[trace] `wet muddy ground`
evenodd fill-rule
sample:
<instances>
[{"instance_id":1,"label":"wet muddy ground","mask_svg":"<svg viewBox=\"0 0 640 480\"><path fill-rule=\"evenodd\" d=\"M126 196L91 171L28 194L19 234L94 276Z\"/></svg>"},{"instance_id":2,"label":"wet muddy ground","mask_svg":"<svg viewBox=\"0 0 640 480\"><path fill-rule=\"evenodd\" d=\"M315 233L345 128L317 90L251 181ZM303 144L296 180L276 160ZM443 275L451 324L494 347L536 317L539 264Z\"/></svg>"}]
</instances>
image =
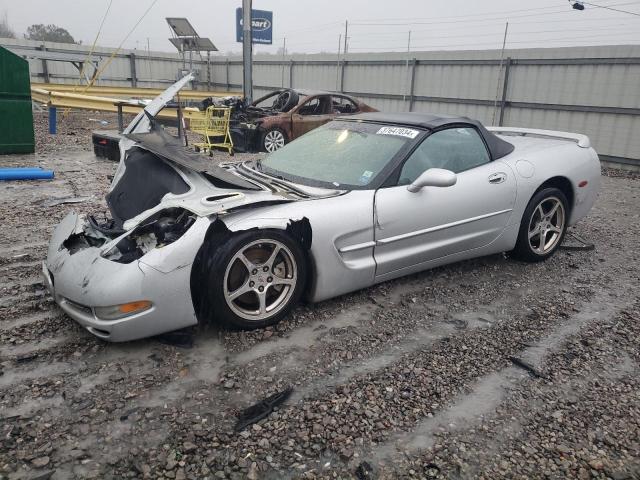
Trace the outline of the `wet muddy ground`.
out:
<instances>
[{"instance_id":1,"label":"wet muddy ground","mask_svg":"<svg viewBox=\"0 0 640 480\"><path fill-rule=\"evenodd\" d=\"M174 479L387 478L640 478L640 317L638 243L640 236L640 180L625 175L603 177L603 189L590 216L572 230L596 245L595 251L560 250L552 260L539 264L522 264L499 254L424 272L315 305L302 305L277 327L250 332L229 332L208 325L197 332L193 348L177 348L152 339L124 344L108 344L90 335L62 313L45 291L39 272L50 232L69 210L98 212L106 210L103 198L116 164L94 158L86 143L87 133L71 145L40 132L37 155L0 157L1 166L38 165L56 170L56 179L48 182L13 182L0 185L0 478L167 478ZM233 429L238 411L291 385L294 391L288 401L267 418L237 434ZM89 197L81 204L46 207L48 199Z\"/></svg>"}]
</instances>

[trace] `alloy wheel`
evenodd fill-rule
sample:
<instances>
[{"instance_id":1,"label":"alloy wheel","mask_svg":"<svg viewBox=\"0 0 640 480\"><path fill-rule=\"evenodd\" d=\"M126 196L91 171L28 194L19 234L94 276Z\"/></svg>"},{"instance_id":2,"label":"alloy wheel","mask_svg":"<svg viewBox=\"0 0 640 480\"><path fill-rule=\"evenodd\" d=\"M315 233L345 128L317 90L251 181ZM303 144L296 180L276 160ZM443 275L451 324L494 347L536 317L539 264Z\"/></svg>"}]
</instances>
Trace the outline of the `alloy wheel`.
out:
<instances>
[{"instance_id":1,"label":"alloy wheel","mask_svg":"<svg viewBox=\"0 0 640 480\"><path fill-rule=\"evenodd\" d=\"M297 280L298 270L294 256L288 247L279 241L271 239L261 239L252 242L241 248L232 258L228 264L224 278L224 296L228 306L237 315L248 320L261 321L276 314L287 305L293 294Z\"/></svg>"},{"instance_id":2,"label":"alloy wheel","mask_svg":"<svg viewBox=\"0 0 640 480\"><path fill-rule=\"evenodd\" d=\"M544 255L554 249L560 240L565 226L565 211L563 203L559 198L553 196L543 199L534 210L529 223L528 234L529 245L532 251L539 255Z\"/></svg>"},{"instance_id":3,"label":"alloy wheel","mask_svg":"<svg viewBox=\"0 0 640 480\"><path fill-rule=\"evenodd\" d=\"M264 140L264 147L267 152L272 152L278 149L283 147L285 144L285 139L283 133L278 130L271 130L265 135Z\"/></svg>"}]
</instances>

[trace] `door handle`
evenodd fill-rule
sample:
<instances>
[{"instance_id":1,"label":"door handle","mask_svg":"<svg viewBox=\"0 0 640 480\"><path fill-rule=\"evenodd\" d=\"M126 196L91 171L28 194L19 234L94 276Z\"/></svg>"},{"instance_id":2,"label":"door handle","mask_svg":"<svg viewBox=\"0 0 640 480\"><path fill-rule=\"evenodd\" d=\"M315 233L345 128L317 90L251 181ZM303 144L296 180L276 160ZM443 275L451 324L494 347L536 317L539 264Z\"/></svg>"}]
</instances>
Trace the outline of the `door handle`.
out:
<instances>
[{"instance_id":1,"label":"door handle","mask_svg":"<svg viewBox=\"0 0 640 480\"><path fill-rule=\"evenodd\" d=\"M500 172L490 175L488 178L489 183L494 184L498 184L502 183L506 181L507 177L506 173Z\"/></svg>"}]
</instances>

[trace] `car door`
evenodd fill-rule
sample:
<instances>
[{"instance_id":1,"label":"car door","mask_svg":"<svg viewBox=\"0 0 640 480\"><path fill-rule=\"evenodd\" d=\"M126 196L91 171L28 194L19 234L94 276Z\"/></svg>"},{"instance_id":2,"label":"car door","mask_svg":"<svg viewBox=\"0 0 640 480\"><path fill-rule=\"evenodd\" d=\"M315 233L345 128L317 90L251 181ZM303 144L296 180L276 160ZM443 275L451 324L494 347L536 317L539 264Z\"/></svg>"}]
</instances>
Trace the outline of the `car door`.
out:
<instances>
[{"instance_id":1,"label":"car door","mask_svg":"<svg viewBox=\"0 0 640 480\"><path fill-rule=\"evenodd\" d=\"M296 138L326 123L335 117L331 107L331 95L319 95L310 98L296 108L292 113L292 139Z\"/></svg>"},{"instance_id":2,"label":"car door","mask_svg":"<svg viewBox=\"0 0 640 480\"><path fill-rule=\"evenodd\" d=\"M375 198L375 245L376 276L411 268L426 262L457 253L485 246L497 238L507 225L516 197L516 180L508 165L500 161L491 161L485 142L474 127L450 128L433 133L424 140L399 169L397 185L379 189ZM407 190L407 186L428 168L444 168L457 173L457 184L447 187L425 187L414 193Z\"/></svg>"}]
</instances>

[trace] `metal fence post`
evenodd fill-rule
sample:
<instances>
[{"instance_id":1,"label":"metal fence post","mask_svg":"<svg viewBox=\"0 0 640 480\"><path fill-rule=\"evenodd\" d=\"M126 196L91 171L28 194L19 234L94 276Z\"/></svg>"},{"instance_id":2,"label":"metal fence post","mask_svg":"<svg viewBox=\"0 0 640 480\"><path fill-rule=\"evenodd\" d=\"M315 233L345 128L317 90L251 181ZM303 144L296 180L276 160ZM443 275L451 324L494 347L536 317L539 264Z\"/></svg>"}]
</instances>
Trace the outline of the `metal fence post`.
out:
<instances>
[{"instance_id":1,"label":"metal fence post","mask_svg":"<svg viewBox=\"0 0 640 480\"><path fill-rule=\"evenodd\" d=\"M289 63L289 88L293 88L293 73L294 61L292 58Z\"/></svg>"},{"instance_id":2,"label":"metal fence post","mask_svg":"<svg viewBox=\"0 0 640 480\"><path fill-rule=\"evenodd\" d=\"M412 63L411 78L410 82L409 103L409 112L413 111L414 99L415 78L416 74L416 68L418 64L418 60L415 58L413 58Z\"/></svg>"},{"instance_id":3,"label":"metal fence post","mask_svg":"<svg viewBox=\"0 0 640 480\"><path fill-rule=\"evenodd\" d=\"M50 83L50 74L49 76L48 66L46 58L42 58L41 60L42 64L43 75L45 83ZM40 49L41 51L46 52L46 49L45 44L41 44Z\"/></svg>"},{"instance_id":4,"label":"metal fence post","mask_svg":"<svg viewBox=\"0 0 640 480\"><path fill-rule=\"evenodd\" d=\"M230 88L230 71L229 58L227 58L226 61L226 89L229 90Z\"/></svg>"},{"instance_id":5,"label":"metal fence post","mask_svg":"<svg viewBox=\"0 0 640 480\"><path fill-rule=\"evenodd\" d=\"M56 107L50 106L49 107L49 133L53 135L57 134L57 111Z\"/></svg>"},{"instance_id":6,"label":"metal fence post","mask_svg":"<svg viewBox=\"0 0 640 480\"><path fill-rule=\"evenodd\" d=\"M340 84L340 85L339 91L343 93L344 93L344 85L345 71L347 63L347 60L342 60L341 65Z\"/></svg>"},{"instance_id":7,"label":"metal fence post","mask_svg":"<svg viewBox=\"0 0 640 480\"><path fill-rule=\"evenodd\" d=\"M122 133L124 129L123 110L123 104L118 102L117 107L117 111L118 129L118 133Z\"/></svg>"},{"instance_id":8,"label":"metal fence post","mask_svg":"<svg viewBox=\"0 0 640 480\"><path fill-rule=\"evenodd\" d=\"M502 93L499 117L498 126L503 126L504 115L507 104L507 93L509 77L510 69L512 62L511 56L506 59L506 61Z\"/></svg>"},{"instance_id":9,"label":"metal fence post","mask_svg":"<svg viewBox=\"0 0 640 480\"><path fill-rule=\"evenodd\" d=\"M135 54L131 52L129 56L130 60L131 84L131 86L135 88L137 85L136 64Z\"/></svg>"}]
</instances>

